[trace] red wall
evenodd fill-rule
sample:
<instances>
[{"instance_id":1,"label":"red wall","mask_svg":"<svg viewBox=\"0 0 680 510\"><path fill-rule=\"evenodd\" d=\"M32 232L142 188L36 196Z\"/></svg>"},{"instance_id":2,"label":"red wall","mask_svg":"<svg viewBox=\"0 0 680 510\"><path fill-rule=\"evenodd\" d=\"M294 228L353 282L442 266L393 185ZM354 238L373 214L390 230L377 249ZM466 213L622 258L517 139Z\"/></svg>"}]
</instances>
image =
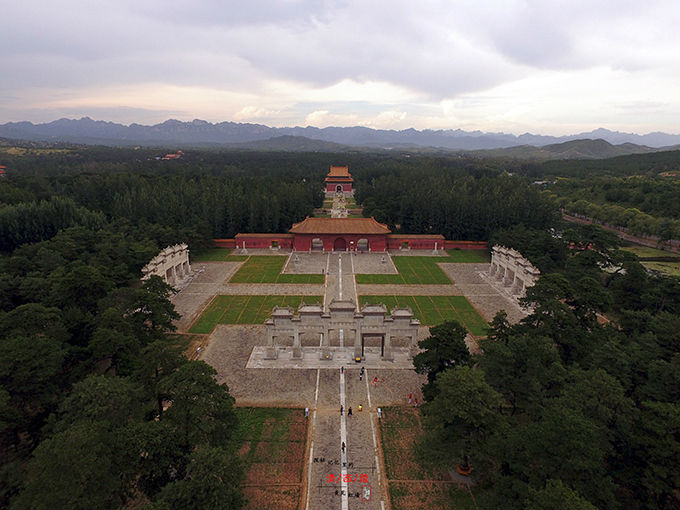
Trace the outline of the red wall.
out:
<instances>
[{"instance_id":1,"label":"red wall","mask_svg":"<svg viewBox=\"0 0 680 510\"><path fill-rule=\"evenodd\" d=\"M241 248L245 239L246 248L259 249L267 249L271 247L272 241L278 241L280 249L293 249L297 251L310 251L312 239L321 237L325 251L332 251L337 237L345 240L348 250L353 240L355 248L359 239L368 239L371 251L397 250L407 241L410 249L433 250L436 241L437 248L469 250L481 250L488 249L487 243L482 241L457 241L443 240L442 236L433 235L432 237L394 237L387 235L359 235L355 234L339 235L328 235L296 234L295 236L275 234L268 236L257 236L251 237L246 234L238 234L237 239L214 239L214 244L219 247L226 248Z\"/></svg>"},{"instance_id":2,"label":"red wall","mask_svg":"<svg viewBox=\"0 0 680 510\"><path fill-rule=\"evenodd\" d=\"M326 183L326 192L336 192L336 188L338 184L342 186L342 191L345 192L351 192L352 190L352 183Z\"/></svg>"},{"instance_id":3,"label":"red wall","mask_svg":"<svg viewBox=\"0 0 680 510\"><path fill-rule=\"evenodd\" d=\"M292 245L292 237L289 236L283 237L277 234L272 234L266 237L262 236L255 236L251 237L246 234L238 234L235 240L235 247L239 249L243 248L244 242L246 249L269 249L272 245L272 241L278 241L278 246L283 249L291 249Z\"/></svg>"},{"instance_id":4,"label":"red wall","mask_svg":"<svg viewBox=\"0 0 680 510\"><path fill-rule=\"evenodd\" d=\"M407 242L409 249L434 250L436 242L437 249L445 249L445 241L442 235L434 235L430 237L416 237L410 238L403 236L394 236L396 237L387 236L387 245L389 250L397 250L402 247L402 243Z\"/></svg>"},{"instance_id":5,"label":"red wall","mask_svg":"<svg viewBox=\"0 0 680 510\"><path fill-rule=\"evenodd\" d=\"M446 240L445 245L446 249L477 250L483 250L488 249L488 244L484 241L452 241Z\"/></svg>"}]
</instances>

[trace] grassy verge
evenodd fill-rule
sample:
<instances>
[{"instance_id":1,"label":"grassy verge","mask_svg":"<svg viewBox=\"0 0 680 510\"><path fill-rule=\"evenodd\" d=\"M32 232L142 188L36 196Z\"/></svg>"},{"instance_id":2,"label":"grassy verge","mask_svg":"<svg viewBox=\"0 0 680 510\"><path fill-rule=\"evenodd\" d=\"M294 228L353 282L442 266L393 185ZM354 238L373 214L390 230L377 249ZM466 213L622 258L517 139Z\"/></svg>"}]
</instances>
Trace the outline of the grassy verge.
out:
<instances>
[{"instance_id":1,"label":"grassy verge","mask_svg":"<svg viewBox=\"0 0 680 510\"><path fill-rule=\"evenodd\" d=\"M201 262L224 261L245 261L248 257L245 255L233 255L230 253L234 250L222 248L207 248L191 254L192 262Z\"/></svg>"},{"instance_id":2,"label":"grassy verge","mask_svg":"<svg viewBox=\"0 0 680 510\"><path fill-rule=\"evenodd\" d=\"M411 308L415 316L425 325L437 325L449 320L458 320L473 336L485 336L488 325L464 296L411 296L389 295L361 295L360 300L360 306L367 304L385 304L388 311L397 306L402 307L407 306Z\"/></svg>"},{"instance_id":3,"label":"grassy verge","mask_svg":"<svg viewBox=\"0 0 680 510\"><path fill-rule=\"evenodd\" d=\"M307 422L301 409L277 408L239 408L234 409L240 421L230 441L232 446L238 453L246 471L245 494L248 501L246 508L276 509L291 510L298 508L301 497L300 489L302 479L307 428Z\"/></svg>"},{"instance_id":4,"label":"grassy verge","mask_svg":"<svg viewBox=\"0 0 680 510\"><path fill-rule=\"evenodd\" d=\"M219 295L212 300L201 316L195 323L189 331L194 334L210 334L217 324L261 324L270 316L272 309L276 306L289 306L297 309L303 302L311 304L323 302L323 296L277 295Z\"/></svg>"},{"instance_id":5,"label":"grassy verge","mask_svg":"<svg viewBox=\"0 0 680 510\"><path fill-rule=\"evenodd\" d=\"M318 274L282 274L281 272L286 260L287 256L273 256L262 255L258 256L250 256L247 260L231 278L230 283L284 283L307 284L324 284L324 275Z\"/></svg>"}]
</instances>

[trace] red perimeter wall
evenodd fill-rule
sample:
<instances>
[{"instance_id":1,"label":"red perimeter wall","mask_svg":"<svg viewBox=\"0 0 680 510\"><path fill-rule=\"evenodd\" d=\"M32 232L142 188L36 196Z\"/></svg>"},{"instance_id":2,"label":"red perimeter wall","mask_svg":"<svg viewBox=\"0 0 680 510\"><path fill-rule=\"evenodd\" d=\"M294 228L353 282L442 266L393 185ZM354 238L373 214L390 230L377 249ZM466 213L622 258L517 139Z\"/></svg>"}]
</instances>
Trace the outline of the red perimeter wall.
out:
<instances>
[{"instance_id":1,"label":"red perimeter wall","mask_svg":"<svg viewBox=\"0 0 680 510\"><path fill-rule=\"evenodd\" d=\"M403 236L346 234L348 235L326 234L298 234L294 235L288 234L238 234L236 239L213 239L215 246L231 249L237 248L241 249L245 240L246 248L257 249L269 249L272 245L272 241L277 241L280 249L293 249L297 251L310 251L313 239L318 238L322 240L324 251L333 251L337 241L339 247L344 239L345 250L356 249L358 241L362 239L368 240L370 251L399 250L404 242L408 243L408 249L433 250L436 242L438 249L484 250L489 248L485 241L456 241L444 240L443 236L438 235L428 236Z\"/></svg>"}]
</instances>

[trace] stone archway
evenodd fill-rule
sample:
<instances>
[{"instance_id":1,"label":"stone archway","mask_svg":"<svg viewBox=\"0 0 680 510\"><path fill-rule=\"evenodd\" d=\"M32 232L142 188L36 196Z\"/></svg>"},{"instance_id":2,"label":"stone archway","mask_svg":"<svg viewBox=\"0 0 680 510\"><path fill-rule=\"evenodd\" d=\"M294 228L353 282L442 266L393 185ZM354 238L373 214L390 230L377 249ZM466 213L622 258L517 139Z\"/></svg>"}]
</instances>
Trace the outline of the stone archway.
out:
<instances>
[{"instance_id":1,"label":"stone archway","mask_svg":"<svg viewBox=\"0 0 680 510\"><path fill-rule=\"evenodd\" d=\"M362 238L357 241L356 246L356 250L359 251L368 251L369 249L369 243L368 239L364 238Z\"/></svg>"},{"instance_id":2,"label":"stone archway","mask_svg":"<svg viewBox=\"0 0 680 510\"><path fill-rule=\"evenodd\" d=\"M346 251L347 247L346 239L342 238L336 238L334 242L333 249L335 251Z\"/></svg>"},{"instance_id":3,"label":"stone archway","mask_svg":"<svg viewBox=\"0 0 680 510\"><path fill-rule=\"evenodd\" d=\"M337 185L336 188L336 192L341 192L343 191L342 186L343 185Z\"/></svg>"},{"instance_id":4,"label":"stone archway","mask_svg":"<svg viewBox=\"0 0 680 510\"><path fill-rule=\"evenodd\" d=\"M318 238L314 238L311 242L311 250L314 251L323 251L323 243L322 239Z\"/></svg>"}]
</instances>

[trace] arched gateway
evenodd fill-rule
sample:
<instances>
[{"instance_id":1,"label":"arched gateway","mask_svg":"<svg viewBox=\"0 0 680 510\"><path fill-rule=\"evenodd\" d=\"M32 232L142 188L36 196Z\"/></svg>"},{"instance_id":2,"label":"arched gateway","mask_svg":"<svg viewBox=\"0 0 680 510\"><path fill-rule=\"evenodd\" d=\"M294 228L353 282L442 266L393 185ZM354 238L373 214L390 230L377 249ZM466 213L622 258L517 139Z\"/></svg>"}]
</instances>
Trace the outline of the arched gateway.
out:
<instances>
[{"instance_id":1,"label":"arched gateway","mask_svg":"<svg viewBox=\"0 0 680 510\"><path fill-rule=\"evenodd\" d=\"M347 244L344 238L336 238L334 242L333 249L335 251L346 251L347 245Z\"/></svg>"}]
</instances>

